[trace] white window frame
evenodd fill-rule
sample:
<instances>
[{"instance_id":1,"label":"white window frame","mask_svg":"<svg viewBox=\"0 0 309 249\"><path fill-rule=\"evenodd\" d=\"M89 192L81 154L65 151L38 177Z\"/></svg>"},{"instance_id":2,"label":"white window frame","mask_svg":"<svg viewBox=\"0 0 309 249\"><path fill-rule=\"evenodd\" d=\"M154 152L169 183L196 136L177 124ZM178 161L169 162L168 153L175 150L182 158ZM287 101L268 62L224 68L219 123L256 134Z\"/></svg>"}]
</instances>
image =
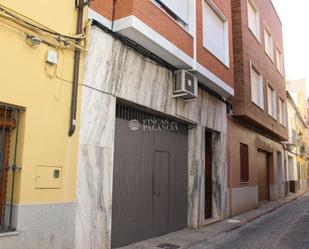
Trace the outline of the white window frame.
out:
<instances>
[{"instance_id":1,"label":"white window frame","mask_svg":"<svg viewBox=\"0 0 309 249\"><path fill-rule=\"evenodd\" d=\"M263 76L260 70L250 61L250 79L251 97L251 101L260 108L264 110L264 89ZM252 97L253 97L252 79L252 74L253 70L260 75L260 78L258 84L258 103L255 102Z\"/></svg>"},{"instance_id":2,"label":"white window frame","mask_svg":"<svg viewBox=\"0 0 309 249\"><path fill-rule=\"evenodd\" d=\"M215 4L212 0L203 0L203 30L203 47L205 48L228 68L230 67L229 50L229 26L228 21L224 14L221 11ZM222 61L221 57L220 59L218 56L208 49L206 42L205 37L207 34L207 32L205 32L205 14L206 16L205 9L205 4L208 4L209 6L218 16L224 23L224 47L225 51L224 52L225 55Z\"/></svg>"},{"instance_id":3,"label":"white window frame","mask_svg":"<svg viewBox=\"0 0 309 249\"><path fill-rule=\"evenodd\" d=\"M254 0L247 0L247 17L248 27L249 29L260 44L261 40L261 35L260 18L260 14L258 9L256 5L253 1ZM256 18L257 30L258 28L257 33L256 35L255 31L250 28L249 21L249 8L250 4L256 12L257 14Z\"/></svg>"},{"instance_id":4,"label":"white window frame","mask_svg":"<svg viewBox=\"0 0 309 249\"><path fill-rule=\"evenodd\" d=\"M281 50L277 48L276 49L275 51L276 55L276 68L281 74L282 75L283 75L284 69L283 58L283 54ZM278 52L280 56L279 55L279 60L278 62L277 52Z\"/></svg>"},{"instance_id":5,"label":"white window frame","mask_svg":"<svg viewBox=\"0 0 309 249\"><path fill-rule=\"evenodd\" d=\"M273 63L274 59L274 49L273 40L273 36L268 27L266 25L264 28L264 45L265 51L268 56L271 60ZM270 40L269 43L270 47L270 51L268 52L266 49L266 40L269 36Z\"/></svg>"},{"instance_id":6,"label":"white window frame","mask_svg":"<svg viewBox=\"0 0 309 249\"><path fill-rule=\"evenodd\" d=\"M267 101L268 113L272 118L277 119L277 110L276 97L276 93L275 89L271 86L270 82L268 80L267 87ZM269 98L271 99L271 103L269 103Z\"/></svg>"},{"instance_id":7,"label":"white window frame","mask_svg":"<svg viewBox=\"0 0 309 249\"><path fill-rule=\"evenodd\" d=\"M286 107L284 99L283 100L280 96L279 98L279 123L285 127L286 127L287 120L286 111Z\"/></svg>"}]
</instances>

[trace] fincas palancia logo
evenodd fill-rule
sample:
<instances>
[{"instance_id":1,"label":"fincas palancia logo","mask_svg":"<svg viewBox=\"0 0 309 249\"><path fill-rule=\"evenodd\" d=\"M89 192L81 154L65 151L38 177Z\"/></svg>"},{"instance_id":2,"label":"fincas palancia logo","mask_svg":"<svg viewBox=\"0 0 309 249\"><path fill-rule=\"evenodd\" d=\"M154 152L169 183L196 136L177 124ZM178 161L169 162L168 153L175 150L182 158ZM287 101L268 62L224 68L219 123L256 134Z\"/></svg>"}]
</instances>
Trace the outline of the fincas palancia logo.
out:
<instances>
[{"instance_id":1,"label":"fincas palancia logo","mask_svg":"<svg viewBox=\"0 0 309 249\"><path fill-rule=\"evenodd\" d=\"M138 119L133 119L129 121L129 129L133 131L137 131L137 130L141 129L145 131L147 130L150 131L178 131L178 123L173 121L162 119L143 119L141 123Z\"/></svg>"},{"instance_id":2,"label":"fincas palancia logo","mask_svg":"<svg viewBox=\"0 0 309 249\"><path fill-rule=\"evenodd\" d=\"M134 119L133 119L129 121L129 128L134 131L138 131L136 130L140 129L140 122L138 120Z\"/></svg>"}]
</instances>

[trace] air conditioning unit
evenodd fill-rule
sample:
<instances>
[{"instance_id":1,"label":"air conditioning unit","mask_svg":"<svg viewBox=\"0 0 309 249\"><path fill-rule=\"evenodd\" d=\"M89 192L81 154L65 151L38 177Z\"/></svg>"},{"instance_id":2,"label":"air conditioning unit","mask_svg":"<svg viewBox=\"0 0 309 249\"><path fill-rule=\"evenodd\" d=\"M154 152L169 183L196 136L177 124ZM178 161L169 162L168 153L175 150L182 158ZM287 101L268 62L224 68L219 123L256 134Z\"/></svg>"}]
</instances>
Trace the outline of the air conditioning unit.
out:
<instances>
[{"instance_id":1,"label":"air conditioning unit","mask_svg":"<svg viewBox=\"0 0 309 249\"><path fill-rule=\"evenodd\" d=\"M178 98L176 97L180 97L182 98L186 101L190 101L195 100L197 99L198 81L196 76L185 70L179 70L175 72L175 77L173 89L173 97Z\"/></svg>"}]
</instances>

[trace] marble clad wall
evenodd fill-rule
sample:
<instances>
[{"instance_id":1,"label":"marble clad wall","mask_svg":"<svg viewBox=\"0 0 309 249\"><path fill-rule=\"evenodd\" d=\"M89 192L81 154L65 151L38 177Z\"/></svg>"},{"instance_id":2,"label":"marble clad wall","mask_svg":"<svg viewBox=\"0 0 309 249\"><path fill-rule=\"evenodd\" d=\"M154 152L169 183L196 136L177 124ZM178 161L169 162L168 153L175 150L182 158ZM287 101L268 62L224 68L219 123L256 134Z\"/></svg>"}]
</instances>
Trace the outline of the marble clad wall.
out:
<instances>
[{"instance_id":1,"label":"marble clad wall","mask_svg":"<svg viewBox=\"0 0 309 249\"><path fill-rule=\"evenodd\" d=\"M77 203L76 220L76 249L110 249L111 227L113 166L114 150L115 112L117 97L169 115L192 122L189 128L189 185L188 194L189 198L188 225L192 227L197 227L202 223L199 211L202 201L201 190L203 186L204 154L204 142L203 137L206 126L218 132L215 147L214 173L213 177L215 189L221 192L213 195L217 215L222 217L224 210L224 204L226 183L226 112L224 103L199 88L199 100L186 103L180 99L172 99L172 90L173 72L138 54L130 49L114 38L97 27L92 27L88 53L85 63L81 116L78 169Z\"/></svg>"}]
</instances>

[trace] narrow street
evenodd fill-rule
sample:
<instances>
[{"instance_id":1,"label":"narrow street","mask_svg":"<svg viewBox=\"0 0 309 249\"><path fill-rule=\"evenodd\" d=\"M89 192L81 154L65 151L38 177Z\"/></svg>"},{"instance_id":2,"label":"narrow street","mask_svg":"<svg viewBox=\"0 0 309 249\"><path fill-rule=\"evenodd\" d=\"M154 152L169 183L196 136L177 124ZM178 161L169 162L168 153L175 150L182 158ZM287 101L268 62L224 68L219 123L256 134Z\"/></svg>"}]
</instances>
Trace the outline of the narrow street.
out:
<instances>
[{"instance_id":1,"label":"narrow street","mask_svg":"<svg viewBox=\"0 0 309 249\"><path fill-rule=\"evenodd\" d=\"M276 249L309 249L309 197L307 194L306 196L280 208L276 211L262 217L238 229L227 234L222 235L212 240L203 242L191 248L198 249Z\"/></svg>"}]
</instances>

